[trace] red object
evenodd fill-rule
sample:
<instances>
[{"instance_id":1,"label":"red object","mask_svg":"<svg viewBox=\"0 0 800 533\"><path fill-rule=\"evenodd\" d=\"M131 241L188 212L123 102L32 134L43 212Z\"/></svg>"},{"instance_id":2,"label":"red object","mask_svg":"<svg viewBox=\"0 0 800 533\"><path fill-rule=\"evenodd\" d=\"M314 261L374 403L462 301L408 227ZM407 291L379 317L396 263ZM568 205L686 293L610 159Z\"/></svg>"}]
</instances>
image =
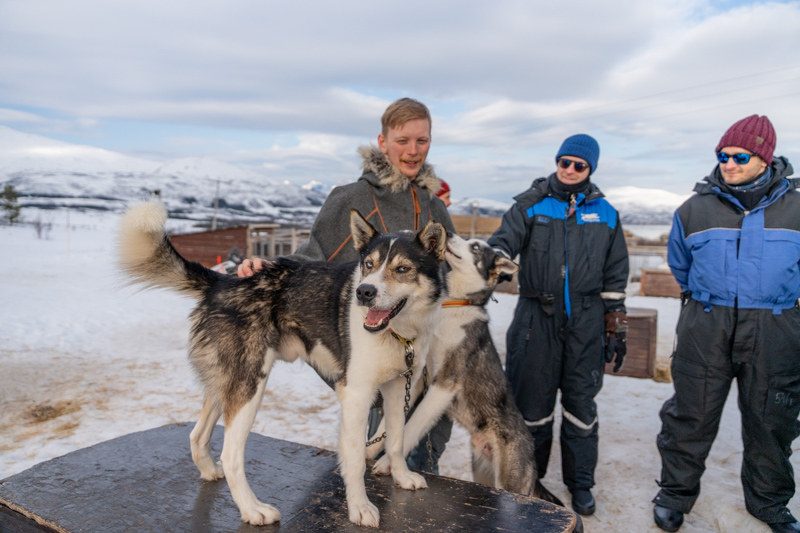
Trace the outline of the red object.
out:
<instances>
[{"instance_id":1,"label":"red object","mask_svg":"<svg viewBox=\"0 0 800 533\"><path fill-rule=\"evenodd\" d=\"M221 262L221 255L217 255L217 264L220 264Z\"/></svg>"},{"instance_id":2,"label":"red object","mask_svg":"<svg viewBox=\"0 0 800 533\"><path fill-rule=\"evenodd\" d=\"M439 197L448 192L450 192L450 189L448 185L445 181L440 179L441 184L441 188L436 192L436 196Z\"/></svg>"}]
</instances>

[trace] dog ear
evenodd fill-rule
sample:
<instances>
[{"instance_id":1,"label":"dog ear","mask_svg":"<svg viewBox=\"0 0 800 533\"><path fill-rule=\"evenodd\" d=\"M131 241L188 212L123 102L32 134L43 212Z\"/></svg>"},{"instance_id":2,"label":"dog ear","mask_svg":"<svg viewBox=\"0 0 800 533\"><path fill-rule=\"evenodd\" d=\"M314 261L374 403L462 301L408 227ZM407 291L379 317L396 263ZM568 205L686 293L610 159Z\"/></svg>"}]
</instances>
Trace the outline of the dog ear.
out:
<instances>
[{"instance_id":1,"label":"dog ear","mask_svg":"<svg viewBox=\"0 0 800 533\"><path fill-rule=\"evenodd\" d=\"M444 226L436 222L429 221L422 230L418 233L417 237L425 250L434 254L440 262L445 260L446 242L447 235Z\"/></svg>"},{"instance_id":2,"label":"dog ear","mask_svg":"<svg viewBox=\"0 0 800 533\"><path fill-rule=\"evenodd\" d=\"M356 249L362 251L369 243L374 236L379 232L362 216L358 210L352 209L350 212L350 219L351 233L353 237L353 242Z\"/></svg>"},{"instance_id":3,"label":"dog ear","mask_svg":"<svg viewBox=\"0 0 800 533\"><path fill-rule=\"evenodd\" d=\"M499 255L497 255L495 260L494 269L497 273L502 274L506 274L510 276L516 273L520 270L520 266L511 260Z\"/></svg>"}]
</instances>

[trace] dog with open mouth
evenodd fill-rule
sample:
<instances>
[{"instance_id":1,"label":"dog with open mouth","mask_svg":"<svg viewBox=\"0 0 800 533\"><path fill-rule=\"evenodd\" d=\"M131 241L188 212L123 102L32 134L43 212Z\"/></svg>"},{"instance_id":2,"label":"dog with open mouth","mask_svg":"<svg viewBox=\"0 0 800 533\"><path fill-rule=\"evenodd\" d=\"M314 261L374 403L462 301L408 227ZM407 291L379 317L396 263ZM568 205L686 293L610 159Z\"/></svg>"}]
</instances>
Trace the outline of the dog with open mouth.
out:
<instances>
[{"instance_id":1,"label":"dog with open mouth","mask_svg":"<svg viewBox=\"0 0 800 533\"><path fill-rule=\"evenodd\" d=\"M404 400L406 387L413 387L421 374L438 314L447 294L445 271L446 230L442 225L431 221L418 233L381 234L354 209L350 218L353 244L359 252L360 262L338 264L319 262L301 263L281 257L253 276L245 279L219 273L179 256L163 230L168 213L160 202L136 205L123 215L118 240L120 266L133 282L156 288L169 288L194 297L199 302L191 314L189 358L203 386L204 401L200 417L190 436L192 457L204 480L225 478L244 521L261 526L280 520L280 511L256 498L244 474L244 447L274 362L304 360L334 389L342 407L338 456L345 485L349 520L360 525L379 526L379 511L367 498L365 486L365 440L368 412L379 390L384 400L387 451L395 483L408 490L426 488L425 478L409 470L403 457ZM208 443L219 416L224 417L224 441L219 463L213 459Z\"/></svg>"}]
</instances>

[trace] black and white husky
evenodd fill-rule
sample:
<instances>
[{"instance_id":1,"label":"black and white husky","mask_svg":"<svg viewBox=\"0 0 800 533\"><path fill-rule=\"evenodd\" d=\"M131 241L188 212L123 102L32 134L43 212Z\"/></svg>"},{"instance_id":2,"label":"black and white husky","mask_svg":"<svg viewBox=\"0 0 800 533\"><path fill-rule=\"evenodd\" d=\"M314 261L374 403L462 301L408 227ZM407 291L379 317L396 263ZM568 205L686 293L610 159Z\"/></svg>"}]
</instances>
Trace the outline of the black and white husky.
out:
<instances>
[{"instance_id":1,"label":"black and white husky","mask_svg":"<svg viewBox=\"0 0 800 533\"><path fill-rule=\"evenodd\" d=\"M221 274L184 259L172 247L164 231L167 212L159 202L135 206L123 216L119 236L120 265L133 281L152 287L170 288L195 297L199 302L191 314L190 359L204 387L204 403L200 417L190 436L192 456L204 480L225 478L244 521L254 524L268 524L280 520L280 511L256 498L243 473L245 444L274 362L301 359L311 365L335 390L342 407L339 456L350 521L363 525L379 526L379 509L368 500L365 488L365 440L368 412L379 390L384 398L388 454L395 482L407 490L426 488L424 477L407 469L402 452L406 378L409 367L414 381L420 376L437 316L446 297L445 262L446 232L443 226L432 221L417 233L381 235L356 211L350 212L353 243L360 253L360 262L338 265L326 263L298 263L283 258L247 279ZM221 414L224 418L225 432L220 464L211 457L209 442L212 431Z\"/></svg>"},{"instance_id":2,"label":"black and white husky","mask_svg":"<svg viewBox=\"0 0 800 533\"><path fill-rule=\"evenodd\" d=\"M449 297L440 316L428 355L428 365L433 367L433 382L407 424L404 433L403 451L406 456L445 412L471 433L473 481L513 492L533 496L564 505L539 482L534 460L534 442L515 403L489 330L489 315L485 308L502 274L512 275L520 269L517 264L499 255L486 242L476 239L467 241L456 235L449 235L446 256L450 270L447 276ZM390 461L390 457L382 456L372 469L379 474L392 473L396 461ZM368 457L374 457L380 450L380 443L369 446ZM415 393L421 392L421 382L417 382Z\"/></svg>"}]
</instances>

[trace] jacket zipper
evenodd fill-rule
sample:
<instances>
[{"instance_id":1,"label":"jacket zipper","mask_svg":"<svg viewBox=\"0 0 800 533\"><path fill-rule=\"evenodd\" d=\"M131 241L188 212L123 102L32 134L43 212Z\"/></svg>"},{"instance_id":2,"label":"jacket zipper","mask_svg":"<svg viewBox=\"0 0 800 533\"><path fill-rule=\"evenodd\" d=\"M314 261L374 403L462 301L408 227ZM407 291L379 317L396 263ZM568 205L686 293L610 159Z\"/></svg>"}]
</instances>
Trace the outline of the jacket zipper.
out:
<instances>
[{"instance_id":1,"label":"jacket zipper","mask_svg":"<svg viewBox=\"0 0 800 533\"><path fill-rule=\"evenodd\" d=\"M564 230L564 244L565 248L564 261L565 265L564 280L564 287L565 309L567 315L567 319L569 319L571 315L571 310L569 288L569 275L568 252L568 219L575 213L576 195L573 193L570 197L569 205L566 208Z\"/></svg>"}]
</instances>

